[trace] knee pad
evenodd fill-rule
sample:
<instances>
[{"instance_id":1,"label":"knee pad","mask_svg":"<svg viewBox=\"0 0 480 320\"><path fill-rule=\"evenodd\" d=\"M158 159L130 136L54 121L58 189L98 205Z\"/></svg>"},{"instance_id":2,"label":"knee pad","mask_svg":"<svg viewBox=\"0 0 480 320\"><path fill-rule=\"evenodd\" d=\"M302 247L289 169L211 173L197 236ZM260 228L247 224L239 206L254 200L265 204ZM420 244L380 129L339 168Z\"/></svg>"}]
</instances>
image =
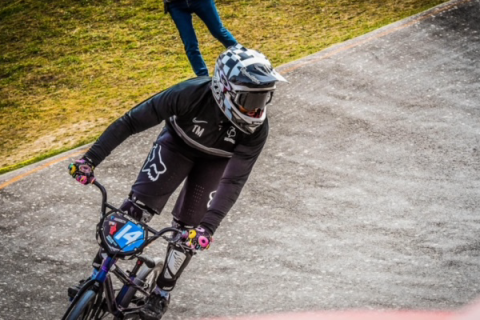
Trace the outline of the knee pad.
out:
<instances>
[{"instance_id":1,"label":"knee pad","mask_svg":"<svg viewBox=\"0 0 480 320\"><path fill-rule=\"evenodd\" d=\"M130 194L128 199L125 200L121 206L120 209L136 220L144 223L148 223L156 212L154 209L150 208Z\"/></svg>"}]
</instances>

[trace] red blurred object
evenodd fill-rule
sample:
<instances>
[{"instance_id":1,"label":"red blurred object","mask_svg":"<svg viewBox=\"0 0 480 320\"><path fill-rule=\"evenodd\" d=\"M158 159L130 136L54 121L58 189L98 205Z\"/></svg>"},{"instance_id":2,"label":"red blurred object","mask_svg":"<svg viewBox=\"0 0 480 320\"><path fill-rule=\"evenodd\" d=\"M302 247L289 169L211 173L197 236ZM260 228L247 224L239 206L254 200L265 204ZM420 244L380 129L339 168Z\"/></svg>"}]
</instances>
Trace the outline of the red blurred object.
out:
<instances>
[{"instance_id":1,"label":"red blurred object","mask_svg":"<svg viewBox=\"0 0 480 320\"><path fill-rule=\"evenodd\" d=\"M209 320L480 320L480 299L469 305L459 310L451 311L410 311L406 310L402 311L366 311L362 310L336 311L328 311L308 312L292 313L261 315L256 315L239 317L217 318Z\"/></svg>"},{"instance_id":2,"label":"red blurred object","mask_svg":"<svg viewBox=\"0 0 480 320\"><path fill-rule=\"evenodd\" d=\"M229 318L229 320L310 320L455 320L451 317L456 314L452 312L436 311L437 312L426 311L340 311L336 312L332 311L326 312L314 312L292 313L278 314L259 316L247 316L235 318ZM219 320L223 319L215 319Z\"/></svg>"},{"instance_id":3,"label":"red blurred object","mask_svg":"<svg viewBox=\"0 0 480 320\"><path fill-rule=\"evenodd\" d=\"M456 316L451 319L452 320L479 320L480 318L480 299L478 300L477 300L472 304L464 308L458 312Z\"/></svg>"}]
</instances>

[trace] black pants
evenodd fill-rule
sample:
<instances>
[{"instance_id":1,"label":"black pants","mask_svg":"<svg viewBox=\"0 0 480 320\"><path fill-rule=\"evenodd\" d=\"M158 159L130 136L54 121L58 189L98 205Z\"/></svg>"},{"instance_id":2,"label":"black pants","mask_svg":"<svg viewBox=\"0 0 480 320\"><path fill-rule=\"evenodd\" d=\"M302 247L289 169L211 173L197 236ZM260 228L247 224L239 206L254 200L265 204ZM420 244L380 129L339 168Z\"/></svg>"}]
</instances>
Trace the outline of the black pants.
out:
<instances>
[{"instance_id":1,"label":"black pants","mask_svg":"<svg viewBox=\"0 0 480 320\"><path fill-rule=\"evenodd\" d=\"M202 157L185 151L190 147L180 144L176 145L174 138L167 133L161 136L152 149L140 171L136 181L132 187L133 194L146 205L160 213L172 194L180 185L184 181L183 187L172 212L176 219L186 225L197 226L203 217L208 208L210 203L213 198L229 158Z\"/></svg>"},{"instance_id":2,"label":"black pants","mask_svg":"<svg viewBox=\"0 0 480 320\"><path fill-rule=\"evenodd\" d=\"M160 137L151 150L141 169L136 181L132 187L132 192L136 198L159 213L162 211L169 198L184 180L184 184L173 210L173 214L177 221L185 225L198 226L209 206L210 202L213 198L227 163L228 158L215 158L196 155L188 146L176 141L168 132L164 132ZM181 250L174 245L170 245L165 260L164 267L157 280L157 286L163 290L171 291L174 287L178 278L191 259L192 253Z\"/></svg>"}]
</instances>

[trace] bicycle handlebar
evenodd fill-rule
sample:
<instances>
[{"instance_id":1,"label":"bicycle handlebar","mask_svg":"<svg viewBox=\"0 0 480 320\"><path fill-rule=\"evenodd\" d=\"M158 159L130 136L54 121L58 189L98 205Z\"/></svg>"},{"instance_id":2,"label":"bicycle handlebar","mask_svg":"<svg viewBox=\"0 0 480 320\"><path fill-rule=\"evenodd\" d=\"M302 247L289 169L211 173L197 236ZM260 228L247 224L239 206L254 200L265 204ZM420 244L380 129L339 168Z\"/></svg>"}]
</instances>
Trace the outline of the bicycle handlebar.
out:
<instances>
[{"instance_id":1,"label":"bicycle handlebar","mask_svg":"<svg viewBox=\"0 0 480 320\"><path fill-rule=\"evenodd\" d=\"M92 183L94 185L101 191L102 195L102 209L101 207L102 216L105 215L106 211L107 199L107 192L105 188L95 179Z\"/></svg>"},{"instance_id":2,"label":"bicycle handlebar","mask_svg":"<svg viewBox=\"0 0 480 320\"><path fill-rule=\"evenodd\" d=\"M148 245L149 244L157 239L167 232L177 232L178 234L172 241L179 241L182 235L182 231L172 227L168 227L158 231L154 229L146 224L143 224L147 229L150 233L155 234L147 240ZM92 183L94 185L101 191L102 197L102 201L101 208L102 218L104 218L106 214L106 209L108 208L115 211L122 212L120 209L118 209L107 203L107 193L106 188L95 179Z\"/></svg>"}]
</instances>

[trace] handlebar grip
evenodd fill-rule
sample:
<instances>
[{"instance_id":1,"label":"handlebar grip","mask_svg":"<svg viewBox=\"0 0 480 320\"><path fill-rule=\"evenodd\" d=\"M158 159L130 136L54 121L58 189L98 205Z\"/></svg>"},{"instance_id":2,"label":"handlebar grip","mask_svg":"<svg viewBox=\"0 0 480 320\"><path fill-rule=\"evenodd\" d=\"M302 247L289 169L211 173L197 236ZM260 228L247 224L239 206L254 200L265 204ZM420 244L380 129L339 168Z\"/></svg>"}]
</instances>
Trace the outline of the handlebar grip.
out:
<instances>
[{"instance_id":1,"label":"handlebar grip","mask_svg":"<svg viewBox=\"0 0 480 320\"><path fill-rule=\"evenodd\" d=\"M95 184L93 183L97 180L96 179L95 177L88 177L83 175L81 176L77 176L76 180L82 184L86 185L89 184Z\"/></svg>"}]
</instances>

